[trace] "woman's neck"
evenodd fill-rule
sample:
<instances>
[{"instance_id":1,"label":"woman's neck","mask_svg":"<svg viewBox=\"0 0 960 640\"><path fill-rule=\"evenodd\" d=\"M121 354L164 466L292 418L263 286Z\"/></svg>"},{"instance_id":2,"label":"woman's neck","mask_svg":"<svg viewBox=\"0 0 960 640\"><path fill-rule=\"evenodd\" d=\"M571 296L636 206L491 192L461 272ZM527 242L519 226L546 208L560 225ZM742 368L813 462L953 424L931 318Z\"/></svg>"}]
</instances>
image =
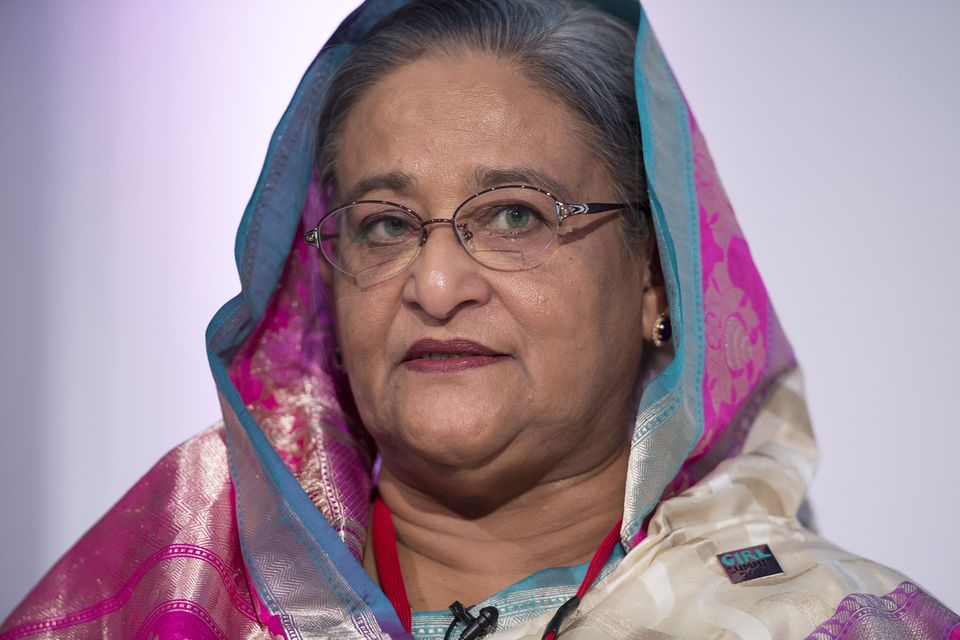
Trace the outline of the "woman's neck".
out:
<instances>
[{"instance_id":1,"label":"woman's neck","mask_svg":"<svg viewBox=\"0 0 960 640\"><path fill-rule=\"evenodd\" d=\"M443 610L456 600L472 605L539 570L552 567L575 565L589 560L605 535L622 514L629 448L625 447L587 472L539 484L501 506L476 517L467 517L451 507L448 497L437 498L407 485L384 467L379 483L380 495L392 511L400 564L409 600L414 610ZM370 539L364 557L364 566L374 579L378 578Z\"/></svg>"}]
</instances>

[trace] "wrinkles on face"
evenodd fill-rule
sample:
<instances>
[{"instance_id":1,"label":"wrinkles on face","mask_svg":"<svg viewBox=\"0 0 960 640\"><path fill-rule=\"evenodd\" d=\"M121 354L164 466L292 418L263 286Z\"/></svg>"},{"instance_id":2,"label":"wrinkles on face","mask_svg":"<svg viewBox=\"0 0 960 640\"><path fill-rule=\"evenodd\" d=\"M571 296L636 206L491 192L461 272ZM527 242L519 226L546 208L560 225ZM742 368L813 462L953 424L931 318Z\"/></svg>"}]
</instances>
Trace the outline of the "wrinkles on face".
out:
<instances>
[{"instance_id":1,"label":"wrinkles on face","mask_svg":"<svg viewBox=\"0 0 960 640\"><path fill-rule=\"evenodd\" d=\"M360 416L378 444L385 464L414 484L460 480L450 491L471 491L463 473L480 482L520 485L553 472L566 473L611 457L611 448L624 446L642 346L639 334L644 268L624 252L616 214L564 221L564 239L548 262L525 272L502 272L482 266L463 249L451 228L437 225L406 272L362 291L340 274L334 280L338 335ZM390 72L361 97L345 123L335 167L337 181L346 189L372 175L401 172L409 178L400 189L381 184L362 197L394 201L415 210L423 218L449 218L460 203L480 189L477 176L487 171L528 167L562 185L579 201L613 201L617 192L602 164L578 140L579 119L560 101L525 82L514 68L492 57L478 55L455 59L425 58ZM501 356L496 363L450 374L429 374L406 367L404 357L413 343L422 340L467 340Z\"/></svg>"}]
</instances>

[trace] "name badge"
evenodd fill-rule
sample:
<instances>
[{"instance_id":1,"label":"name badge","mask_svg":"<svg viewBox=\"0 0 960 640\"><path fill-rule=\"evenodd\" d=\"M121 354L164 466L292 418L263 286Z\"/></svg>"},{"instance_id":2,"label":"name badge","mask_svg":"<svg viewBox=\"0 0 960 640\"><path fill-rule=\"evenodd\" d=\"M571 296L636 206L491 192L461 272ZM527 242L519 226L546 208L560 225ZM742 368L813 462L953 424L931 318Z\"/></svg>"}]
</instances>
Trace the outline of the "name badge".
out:
<instances>
[{"instance_id":1,"label":"name badge","mask_svg":"<svg viewBox=\"0 0 960 640\"><path fill-rule=\"evenodd\" d=\"M764 544L756 546L723 553L716 556L731 582L735 584L767 576L784 573L782 569L768 545Z\"/></svg>"}]
</instances>

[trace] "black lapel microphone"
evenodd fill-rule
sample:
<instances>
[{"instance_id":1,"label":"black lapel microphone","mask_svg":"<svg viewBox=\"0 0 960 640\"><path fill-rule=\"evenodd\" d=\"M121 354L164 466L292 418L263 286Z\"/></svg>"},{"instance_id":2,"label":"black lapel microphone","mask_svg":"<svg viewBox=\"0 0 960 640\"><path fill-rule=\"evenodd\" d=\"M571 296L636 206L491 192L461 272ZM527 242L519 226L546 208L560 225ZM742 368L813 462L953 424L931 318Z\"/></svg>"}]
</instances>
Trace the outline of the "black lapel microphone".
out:
<instances>
[{"instance_id":1,"label":"black lapel microphone","mask_svg":"<svg viewBox=\"0 0 960 640\"><path fill-rule=\"evenodd\" d=\"M495 626L498 620L499 612L495 606L488 606L481 608L477 616L470 613L470 607L466 607L456 600L449 608L454 615L454 619L449 626L443 640L450 640L450 635L457 622L463 623L466 627L460 635L458 640L478 640L486 636Z\"/></svg>"}]
</instances>

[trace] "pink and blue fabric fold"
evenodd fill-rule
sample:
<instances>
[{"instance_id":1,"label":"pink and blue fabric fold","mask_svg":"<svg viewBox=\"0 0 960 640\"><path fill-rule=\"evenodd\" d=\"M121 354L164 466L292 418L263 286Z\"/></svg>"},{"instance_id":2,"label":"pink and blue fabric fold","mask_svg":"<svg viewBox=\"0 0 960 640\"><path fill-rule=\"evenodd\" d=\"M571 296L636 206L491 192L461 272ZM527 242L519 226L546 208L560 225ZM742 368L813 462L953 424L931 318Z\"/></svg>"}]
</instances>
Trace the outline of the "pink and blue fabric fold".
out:
<instances>
[{"instance_id":1,"label":"pink and blue fabric fold","mask_svg":"<svg viewBox=\"0 0 960 640\"><path fill-rule=\"evenodd\" d=\"M167 454L58 562L0 627L0 640L27 638L409 638L390 603L360 565L366 539L376 451L351 402L349 388L332 362L333 340L329 303L320 282L319 255L299 240L330 205L315 180L318 121L331 76L375 24L407 1L368 0L346 19L310 66L273 136L263 170L238 229L235 254L243 291L218 311L207 330L207 348L225 419ZM673 324L673 351L643 389L633 430L620 548L560 634L566 638L960 638L960 618L905 576L837 548L809 529L798 518L817 460L797 365L711 160L706 143L639 4L628 0L597 0L594 4L637 27L635 77L651 208ZM558 567L539 572L483 602L500 607L497 638L538 638L555 609L574 593L586 567ZM442 638L448 619L443 612L415 612L413 636Z\"/></svg>"}]
</instances>

